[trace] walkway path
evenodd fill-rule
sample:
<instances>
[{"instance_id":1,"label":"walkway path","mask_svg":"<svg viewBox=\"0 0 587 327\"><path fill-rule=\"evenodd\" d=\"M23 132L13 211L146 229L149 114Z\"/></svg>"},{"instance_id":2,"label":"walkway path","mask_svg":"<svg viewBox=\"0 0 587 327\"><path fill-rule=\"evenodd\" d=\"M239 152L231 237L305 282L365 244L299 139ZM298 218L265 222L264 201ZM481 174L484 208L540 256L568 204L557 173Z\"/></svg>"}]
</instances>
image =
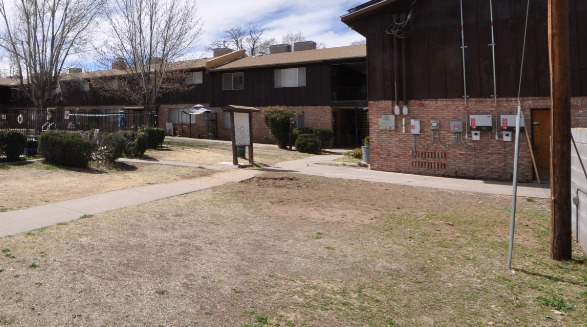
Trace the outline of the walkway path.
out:
<instances>
[{"instance_id":1,"label":"walkway path","mask_svg":"<svg viewBox=\"0 0 587 327\"><path fill-rule=\"evenodd\" d=\"M133 160L147 163L197 167L201 166L221 171L213 175L169 183L144 186L109 192L15 211L0 213L0 237L21 233L62 222L68 222L79 218L85 215L95 215L123 208L171 197L203 190L233 182L237 182L251 178L264 172L289 172L336 178L354 179L384 183L493 194L512 195L512 183L505 183L486 181L403 174L375 171L364 168L349 167L334 163L333 160L340 158L341 154L330 154L310 157L303 159L278 163L272 167L259 169L239 169L234 166L220 165L204 165L188 163L165 161L149 161ZM528 184L521 184L518 190L518 196L524 197L549 198L549 190L546 185Z\"/></svg>"}]
</instances>

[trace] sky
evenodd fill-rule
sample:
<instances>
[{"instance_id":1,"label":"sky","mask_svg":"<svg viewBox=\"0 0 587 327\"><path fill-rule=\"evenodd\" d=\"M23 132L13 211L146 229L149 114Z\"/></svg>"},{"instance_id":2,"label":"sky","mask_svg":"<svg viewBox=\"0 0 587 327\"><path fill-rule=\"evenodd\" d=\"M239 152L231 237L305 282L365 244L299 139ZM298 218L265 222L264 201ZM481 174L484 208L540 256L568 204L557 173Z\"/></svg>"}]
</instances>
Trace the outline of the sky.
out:
<instances>
[{"instance_id":1,"label":"sky","mask_svg":"<svg viewBox=\"0 0 587 327\"><path fill-rule=\"evenodd\" d=\"M249 22L259 26L265 26L264 39L275 38L279 44L283 36L289 33L302 32L306 39L324 45L328 48L349 45L353 42L365 40L362 36L340 21L340 17L346 14L348 10L368 1L366 0L256 0L252 1L234 0L201 0L197 2L198 14L202 20L204 33L200 42L200 51L205 52L205 48L215 40L222 38L224 30L239 26L247 27ZM212 55L208 53L204 56Z\"/></svg>"},{"instance_id":2,"label":"sky","mask_svg":"<svg viewBox=\"0 0 587 327\"><path fill-rule=\"evenodd\" d=\"M346 14L348 10L368 1L366 0L197 0L197 14L202 22L203 33L194 52L190 53L186 59L191 59L211 57L212 53L207 49L213 41L223 39L224 31L234 27L247 28L249 23L266 28L263 36L264 40L274 38L277 43L281 43L283 37L289 33L296 33L301 32L307 41L313 41L328 48L350 45L351 43L365 40L362 36L340 21L340 17ZM0 74L6 75L9 67L7 58L0 58ZM75 66L82 67L86 66L75 58L70 58L69 63ZM85 62L91 67L95 64Z\"/></svg>"}]
</instances>

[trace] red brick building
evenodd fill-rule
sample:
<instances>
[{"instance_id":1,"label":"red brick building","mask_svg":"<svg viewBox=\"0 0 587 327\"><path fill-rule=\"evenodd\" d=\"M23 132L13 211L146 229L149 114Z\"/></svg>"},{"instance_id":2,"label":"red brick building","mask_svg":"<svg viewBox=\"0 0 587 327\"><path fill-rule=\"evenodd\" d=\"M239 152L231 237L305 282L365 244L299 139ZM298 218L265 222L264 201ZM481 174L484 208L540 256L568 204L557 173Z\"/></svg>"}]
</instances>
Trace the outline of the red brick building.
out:
<instances>
[{"instance_id":1,"label":"red brick building","mask_svg":"<svg viewBox=\"0 0 587 327\"><path fill-rule=\"evenodd\" d=\"M371 142L371 168L376 170L444 176L511 180L513 171L514 141L511 115L515 115L519 104L523 108L525 131L521 135L519 181L537 180L532 163L534 158L539 176L542 180L549 179L550 141L551 125L549 71L547 45L547 0L530 1L527 35L525 47L523 42L526 29L526 1L502 0L487 1L475 0L460 1L408 0L375 0L352 9L341 20L367 39L367 65L369 96L369 119ZM583 39L583 31L587 30L587 0L571 0L570 6L572 82L572 127L587 126L587 44ZM525 48L524 64L522 68L522 54Z\"/></svg>"}]
</instances>

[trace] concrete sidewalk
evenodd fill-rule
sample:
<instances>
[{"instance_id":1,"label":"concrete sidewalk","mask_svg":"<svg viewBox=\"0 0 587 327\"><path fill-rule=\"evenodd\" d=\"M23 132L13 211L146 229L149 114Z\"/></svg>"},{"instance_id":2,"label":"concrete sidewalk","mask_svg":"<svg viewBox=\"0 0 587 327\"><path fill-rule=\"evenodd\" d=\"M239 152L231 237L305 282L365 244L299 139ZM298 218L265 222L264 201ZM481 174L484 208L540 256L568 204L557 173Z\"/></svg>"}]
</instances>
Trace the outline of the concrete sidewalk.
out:
<instances>
[{"instance_id":1,"label":"concrete sidewalk","mask_svg":"<svg viewBox=\"0 0 587 327\"><path fill-rule=\"evenodd\" d=\"M513 195L513 188L511 182L503 182L479 180L441 177L384 172L354 167L338 165L333 165L332 161L343 156L339 154L330 154L328 155L321 155L298 160L278 163L272 167L262 169L266 171L275 171L292 172L310 175L329 177L333 178L354 179L382 183L421 187L491 194L508 195ZM538 184L518 183L517 195L521 197L544 198L550 198L550 189L548 185Z\"/></svg>"},{"instance_id":2,"label":"concrete sidewalk","mask_svg":"<svg viewBox=\"0 0 587 327\"><path fill-rule=\"evenodd\" d=\"M63 222L68 222L86 215L95 215L123 208L171 197L203 190L228 183L242 181L253 177L263 172L256 170L233 169L208 176L168 183L151 185L120 190L59 202L15 211L0 213L0 237L17 234Z\"/></svg>"},{"instance_id":3,"label":"concrete sidewalk","mask_svg":"<svg viewBox=\"0 0 587 327\"><path fill-rule=\"evenodd\" d=\"M382 183L491 194L512 195L512 187L510 183L404 174L384 172L335 164L333 160L341 158L342 154L330 154L309 157L304 159L278 163L272 167L259 169L238 169L230 165L204 165L178 162L133 160L126 161L196 167L203 167L223 170L213 175L169 183L144 186L109 192L15 211L0 213L0 237L17 234L63 222L68 222L86 215L95 215L123 208L211 188L233 182L237 182L251 178L264 172L288 172L335 178L352 179ZM546 185L528 184L519 184L518 197L550 198L550 190Z\"/></svg>"}]
</instances>

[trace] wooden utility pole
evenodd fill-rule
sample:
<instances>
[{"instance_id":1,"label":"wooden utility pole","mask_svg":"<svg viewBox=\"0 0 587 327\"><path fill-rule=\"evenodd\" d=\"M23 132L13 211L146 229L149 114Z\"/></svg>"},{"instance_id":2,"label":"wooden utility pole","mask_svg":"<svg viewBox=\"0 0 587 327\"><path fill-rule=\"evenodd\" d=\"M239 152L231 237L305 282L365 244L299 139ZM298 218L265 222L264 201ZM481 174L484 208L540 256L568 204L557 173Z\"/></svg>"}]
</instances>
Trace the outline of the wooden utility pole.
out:
<instances>
[{"instance_id":1,"label":"wooden utility pole","mask_svg":"<svg viewBox=\"0 0 587 327\"><path fill-rule=\"evenodd\" d=\"M552 122L551 157L551 210L552 214L551 225L551 255L553 260L570 260L572 256L571 203L571 104L569 44L569 0L548 0L549 25L548 30L549 42Z\"/></svg>"}]
</instances>

